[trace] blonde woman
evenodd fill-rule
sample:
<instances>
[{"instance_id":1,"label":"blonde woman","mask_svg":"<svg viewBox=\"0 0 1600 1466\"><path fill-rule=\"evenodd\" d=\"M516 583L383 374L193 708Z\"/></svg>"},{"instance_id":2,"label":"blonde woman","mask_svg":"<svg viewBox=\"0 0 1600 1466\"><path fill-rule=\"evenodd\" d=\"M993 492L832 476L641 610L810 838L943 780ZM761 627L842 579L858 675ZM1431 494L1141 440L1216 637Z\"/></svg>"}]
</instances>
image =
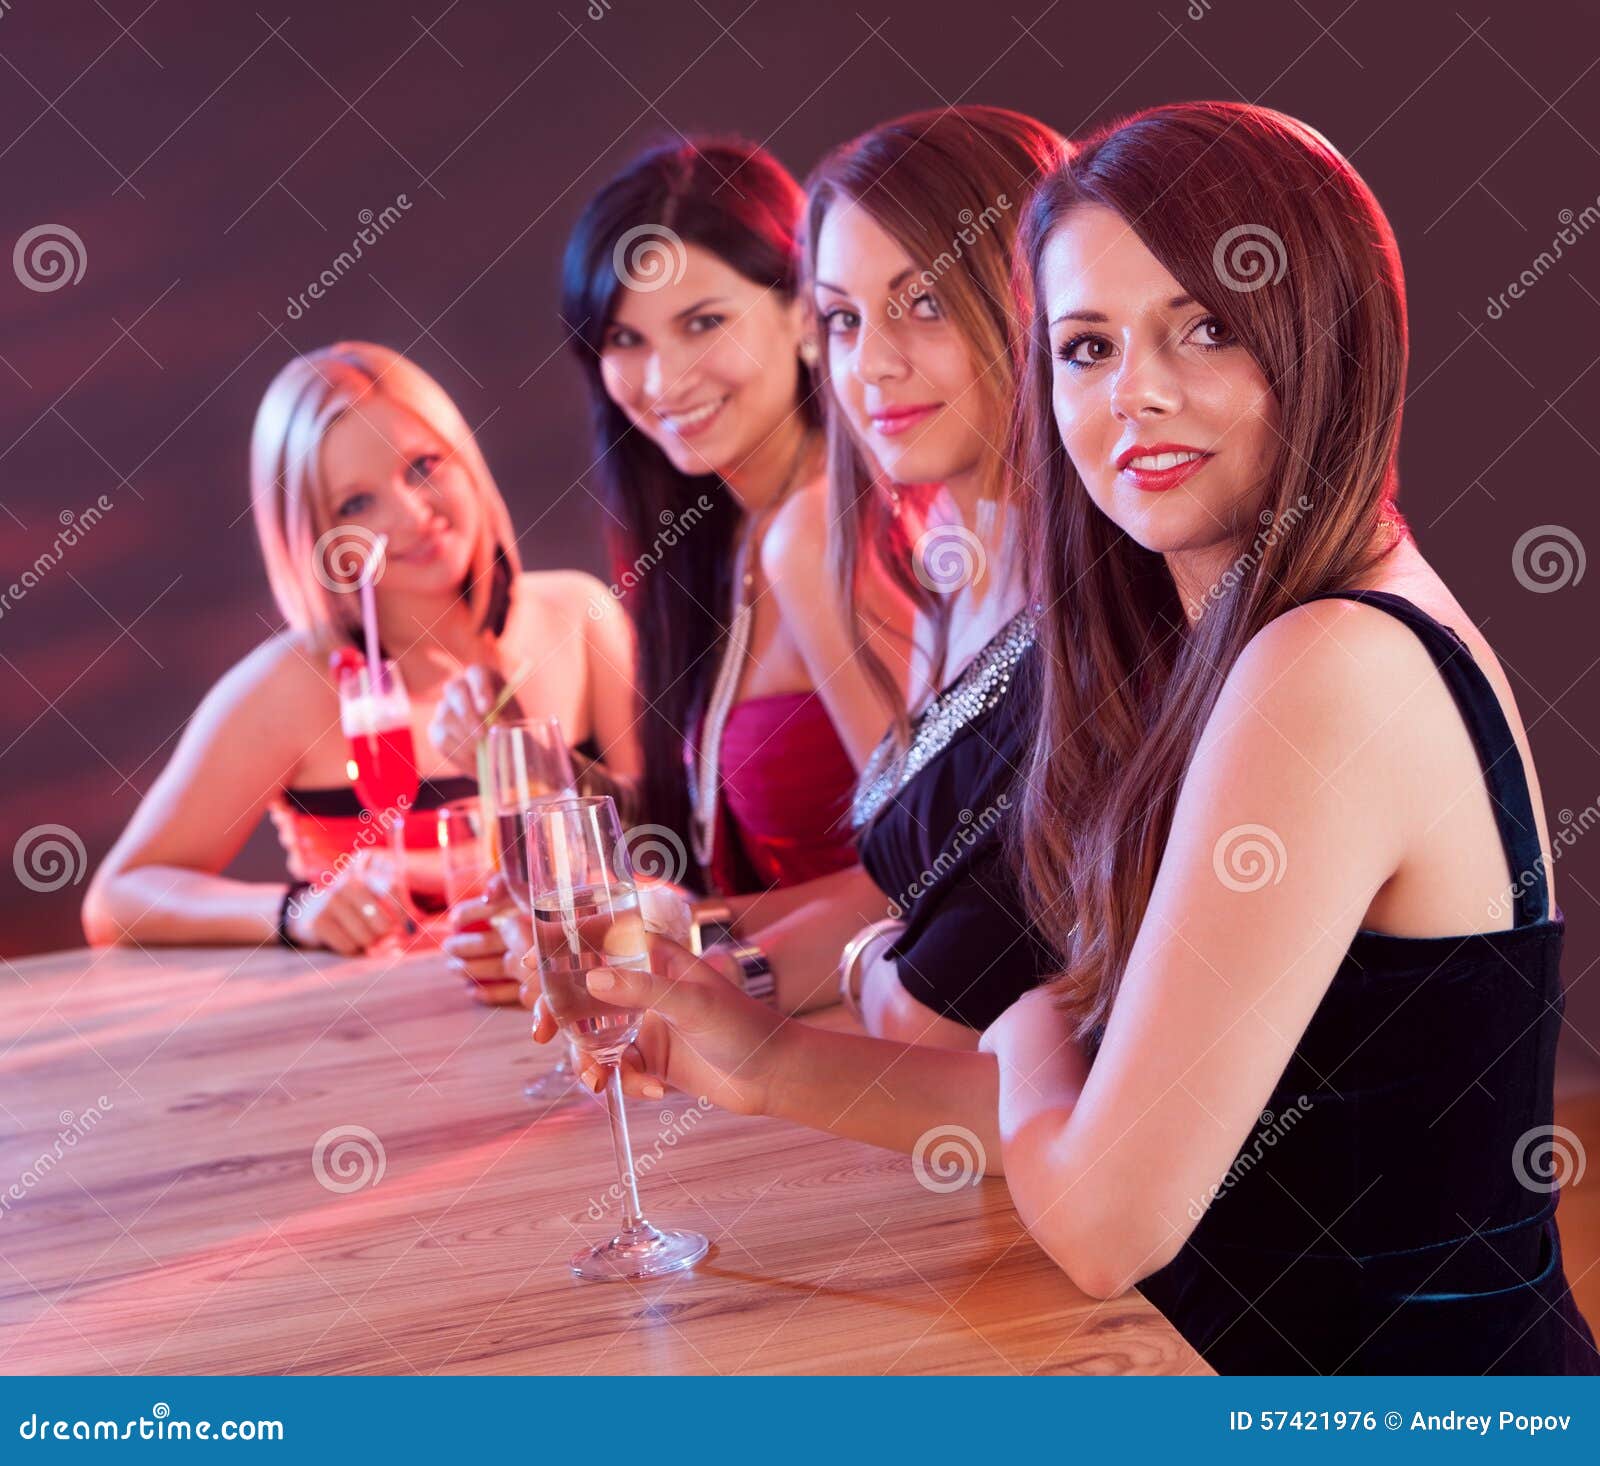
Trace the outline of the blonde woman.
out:
<instances>
[{"instance_id":1,"label":"blonde woman","mask_svg":"<svg viewBox=\"0 0 1600 1466\"><path fill-rule=\"evenodd\" d=\"M286 626L231 667L199 705L172 758L98 871L84 903L83 925L91 943L284 943L358 954L388 934L401 918L349 853L372 828L346 772L348 753L330 659L360 642L356 549L388 537L375 595L380 641L409 694L420 783L414 808L426 809L473 792L470 755L459 744L460 710L482 691L465 669L532 670L520 699L524 714L557 716L573 742L591 747L621 777L635 774L631 631L615 600L592 577L573 571L522 573L508 512L469 427L447 393L419 366L383 346L346 341L294 359L273 379L258 410L251 446L252 505L268 576ZM265 813L277 826L292 881L250 882L223 875ZM497 993L498 960L479 971L464 950L457 969L488 984L483 996L515 997L514 984Z\"/></svg>"}]
</instances>

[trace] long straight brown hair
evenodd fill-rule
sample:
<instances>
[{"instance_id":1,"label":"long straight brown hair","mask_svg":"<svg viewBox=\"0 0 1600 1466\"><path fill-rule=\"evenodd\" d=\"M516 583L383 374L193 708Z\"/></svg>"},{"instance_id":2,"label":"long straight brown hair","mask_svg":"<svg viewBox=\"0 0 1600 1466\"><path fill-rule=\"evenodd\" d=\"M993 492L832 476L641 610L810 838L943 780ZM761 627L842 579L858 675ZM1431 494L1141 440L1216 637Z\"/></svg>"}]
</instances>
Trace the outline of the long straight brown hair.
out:
<instances>
[{"instance_id":1,"label":"long straight brown hair","mask_svg":"<svg viewBox=\"0 0 1600 1466\"><path fill-rule=\"evenodd\" d=\"M985 473L989 495L1008 501L1014 476L1006 460L1007 432L1016 392L1020 334L1027 313L1017 298L1011 262L1020 219L1035 183L1067 158L1067 143L1056 131L1023 114L989 106L964 106L910 114L881 125L834 149L809 175L802 245L806 288L815 277L816 243L828 210L840 201L858 204L902 246L919 272L917 289L934 295L940 308L964 335L982 382L983 415L997 426ZM944 673L943 598L916 577L908 535L890 509L887 487L828 393L829 553L835 582L848 613L855 654L884 702L896 748L903 753L910 730L901 688L862 633L855 593L865 555L873 555L889 579L939 630L933 660L936 685ZM820 372L827 374L826 348Z\"/></svg>"},{"instance_id":2,"label":"long straight brown hair","mask_svg":"<svg viewBox=\"0 0 1600 1466\"><path fill-rule=\"evenodd\" d=\"M1191 625L1162 556L1141 547L1095 506L1060 441L1052 411L1052 356L1044 304L1034 301L1017 415L1015 451L1025 474L1024 517L1034 595L1043 603L1040 716L1018 828L1030 914L1063 963L1053 987L1078 1036L1091 1038L1107 1019L1146 909L1182 780L1226 676L1250 639L1270 621L1320 592L1348 587L1378 561L1384 524L1405 532L1394 503L1407 348L1406 305L1397 245L1380 205L1349 163L1317 131L1281 113L1243 103L1192 103L1151 108L1100 132L1035 192L1019 242L1019 269L1036 287L1044 246L1073 208L1100 204L1119 215L1190 296L1223 321L1259 365L1280 408L1279 443L1233 567Z\"/></svg>"}]
</instances>

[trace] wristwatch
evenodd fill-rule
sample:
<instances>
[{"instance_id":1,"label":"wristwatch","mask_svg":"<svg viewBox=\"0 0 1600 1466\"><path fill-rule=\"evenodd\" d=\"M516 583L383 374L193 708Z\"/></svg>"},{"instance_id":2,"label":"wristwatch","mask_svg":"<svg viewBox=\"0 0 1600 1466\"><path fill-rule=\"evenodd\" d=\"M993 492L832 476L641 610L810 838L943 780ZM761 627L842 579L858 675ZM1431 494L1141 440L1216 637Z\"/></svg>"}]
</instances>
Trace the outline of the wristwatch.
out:
<instances>
[{"instance_id":1,"label":"wristwatch","mask_svg":"<svg viewBox=\"0 0 1600 1466\"><path fill-rule=\"evenodd\" d=\"M691 915L691 949L699 956L707 955L713 948L730 956L739 970L743 990L749 996L770 1004L776 1000L776 978L766 954L760 946L741 940L734 931L734 913L725 905L706 903L695 908Z\"/></svg>"}]
</instances>

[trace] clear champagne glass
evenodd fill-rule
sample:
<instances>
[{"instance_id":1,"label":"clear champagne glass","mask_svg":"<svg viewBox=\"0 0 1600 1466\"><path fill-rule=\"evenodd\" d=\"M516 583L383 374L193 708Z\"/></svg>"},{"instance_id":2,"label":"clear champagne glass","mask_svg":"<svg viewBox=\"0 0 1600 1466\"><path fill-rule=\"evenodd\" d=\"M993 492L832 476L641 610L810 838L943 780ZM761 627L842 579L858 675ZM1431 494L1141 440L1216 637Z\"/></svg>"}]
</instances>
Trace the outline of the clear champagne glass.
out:
<instances>
[{"instance_id":1,"label":"clear champagne glass","mask_svg":"<svg viewBox=\"0 0 1600 1466\"><path fill-rule=\"evenodd\" d=\"M487 736L490 789L483 793L494 813L496 855L505 883L524 920L531 919L529 871L525 827L526 812L538 801L552 797L577 796L576 779L570 752L558 719L549 716L496 723ZM582 1094L570 1052L563 1052L553 1070L525 1083L523 1093L526 1100L547 1105Z\"/></svg>"},{"instance_id":2,"label":"clear champagne glass","mask_svg":"<svg viewBox=\"0 0 1600 1466\"><path fill-rule=\"evenodd\" d=\"M614 1237L571 1257L574 1274L593 1280L644 1279L688 1268L707 1253L708 1240L698 1232L658 1229L641 1216L623 1096L619 1057L637 1035L643 1014L602 1002L588 993L585 972L599 966L649 970L649 956L643 915L617 811L610 796L542 801L526 813L534 930L543 999L565 1034L605 1067L607 1103L623 1213L622 1226Z\"/></svg>"}]
</instances>

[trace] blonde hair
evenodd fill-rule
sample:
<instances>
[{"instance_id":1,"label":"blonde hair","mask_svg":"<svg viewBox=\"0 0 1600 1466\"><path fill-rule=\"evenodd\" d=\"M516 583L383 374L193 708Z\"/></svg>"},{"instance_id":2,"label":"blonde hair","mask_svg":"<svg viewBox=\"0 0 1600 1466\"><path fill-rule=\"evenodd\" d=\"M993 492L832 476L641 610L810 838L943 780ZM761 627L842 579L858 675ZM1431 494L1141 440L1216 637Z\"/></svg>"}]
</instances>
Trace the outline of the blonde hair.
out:
<instances>
[{"instance_id":1,"label":"blonde hair","mask_svg":"<svg viewBox=\"0 0 1600 1466\"><path fill-rule=\"evenodd\" d=\"M345 638L356 621L355 597L332 588L317 567L319 538L336 526L327 511L320 451L330 427L362 400L376 395L415 415L447 445L448 452L464 465L484 513L463 593L479 626L487 625L494 613L499 562L513 580L521 568L508 511L469 426L448 394L428 373L399 353L371 342L345 341L299 356L283 366L264 394L253 426L250 459L253 516L273 595L285 619L294 628L311 632L321 645L332 646Z\"/></svg>"}]
</instances>

